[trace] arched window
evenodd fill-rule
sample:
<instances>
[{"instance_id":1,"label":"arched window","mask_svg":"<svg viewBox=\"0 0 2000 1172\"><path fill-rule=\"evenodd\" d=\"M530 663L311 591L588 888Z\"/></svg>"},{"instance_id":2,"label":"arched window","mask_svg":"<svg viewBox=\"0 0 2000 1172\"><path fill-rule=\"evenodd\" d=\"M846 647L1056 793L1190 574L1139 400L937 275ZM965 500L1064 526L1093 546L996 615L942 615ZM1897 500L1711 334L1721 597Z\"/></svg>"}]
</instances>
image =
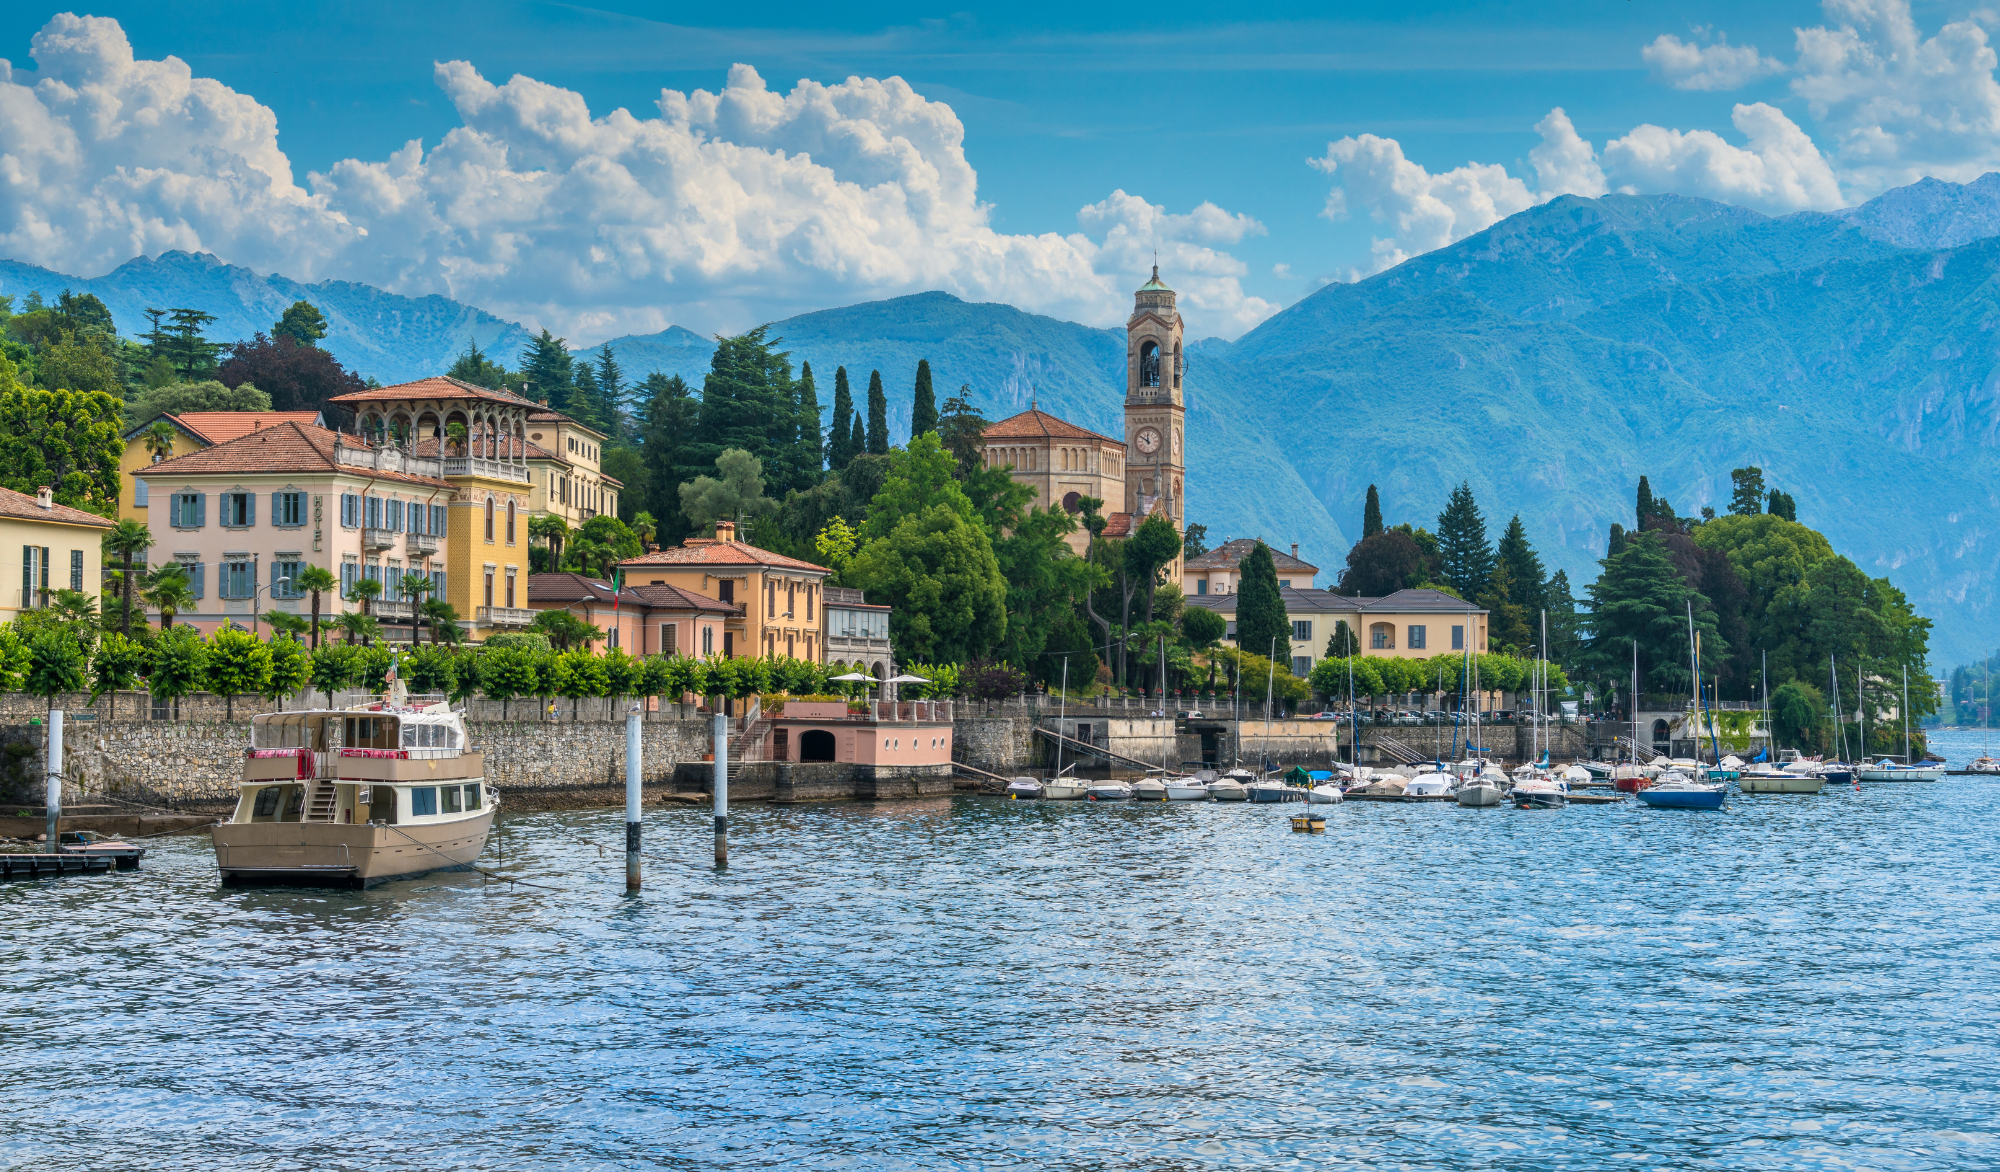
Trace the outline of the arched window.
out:
<instances>
[{"instance_id":1,"label":"arched window","mask_svg":"<svg viewBox=\"0 0 2000 1172\"><path fill-rule=\"evenodd\" d=\"M1161 378L1160 361L1160 348L1156 342L1149 340L1142 344L1140 351L1140 385L1144 387L1159 387Z\"/></svg>"},{"instance_id":2,"label":"arched window","mask_svg":"<svg viewBox=\"0 0 2000 1172\"><path fill-rule=\"evenodd\" d=\"M507 504L506 517L506 543L513 546L516 542L516 504L511 498Z\"/></svg>"},{"instance_id":3,"label":"arched window","mask_svg":"<svg viewBox=\"0 0 2000 1172\"><path fill-rule=\"evenodd\" d=\"M493 498L489 496L485 501L484 510L484 540L490 543L494 540L495 507Z\"/></svg>"},{"instance_id":4,"label":"arched window","mask_svg":"<svg viewBox=\"0 0 2000 1172\"><path fill-rule=\"evenodd\" d=\"M1176 341L1173 359L1173 387L1180 387L1185 366L1181 343Z\"/></svg>"},{"instance_id":5,"label":"arched window","mask_svg":"<svg viewBox=\"0 0 2000 1172\"><path fill-rule=\"evenodd\" d=\"M1393 625L1388 623L1374 623L1370 629L1371 645L1372 649L1395 649L1395 629Z\"/></svg>"}]
</instances>

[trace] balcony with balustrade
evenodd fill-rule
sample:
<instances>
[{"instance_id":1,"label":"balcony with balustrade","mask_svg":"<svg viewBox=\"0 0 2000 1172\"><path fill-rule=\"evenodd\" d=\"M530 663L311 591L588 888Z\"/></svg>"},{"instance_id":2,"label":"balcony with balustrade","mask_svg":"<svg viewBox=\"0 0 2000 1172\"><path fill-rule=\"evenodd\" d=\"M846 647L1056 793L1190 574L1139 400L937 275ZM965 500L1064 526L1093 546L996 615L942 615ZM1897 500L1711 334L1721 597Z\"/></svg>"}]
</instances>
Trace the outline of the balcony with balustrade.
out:
<instances>
[{"instance_id":1,"label":"balcony with balustrade","mask_svg":"<svg viewBox=\"0 0 2000 1172\"><path fill-rule=\"evenodd\" d=\"M425 556L434 555L439 549L440 539L437 535L412 532L406 535L405 541L406 553L411 556Z\"/></svg>"},{"instance_id":2,"label":"balcony with balustrade","mask_svg":"<svg viewBox=\"0 0 2000 1172\"><path fill-rule=\"evenodd\" d=\"M362 532L362 548L367 551L378 551L392 549L400 535L393 529L363 527Z\"/></svg>"},{"instance_id":3,"label":"balcony with balustrade","mask_svg":"<svg viewBox=\"0 0 2000 1172\"><path fill-rule=\"evenodd\" d=\"M482 627L524 628L532 624L538 612L532 609L489 606L480 606L475 609L475 623Z\"/></svg>"}]
</instances>

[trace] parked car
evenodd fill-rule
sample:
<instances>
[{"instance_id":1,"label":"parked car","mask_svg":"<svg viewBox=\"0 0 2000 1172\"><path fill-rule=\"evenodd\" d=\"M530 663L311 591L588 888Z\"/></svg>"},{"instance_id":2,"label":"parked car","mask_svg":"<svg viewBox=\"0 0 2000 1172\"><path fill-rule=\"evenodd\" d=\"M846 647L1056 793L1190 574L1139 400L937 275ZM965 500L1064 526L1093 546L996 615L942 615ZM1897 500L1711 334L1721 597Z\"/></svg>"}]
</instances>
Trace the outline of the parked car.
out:
<instances>
[{"instance_id":1,"label":"parked car","mask_svg":"<svg viewBox=\"0 0 2000 1172\"><path fill-rule=\"evenodd\" d=\"M1191 709L1176 713L1176 719L1187 720L1204 719L1204 713L1199 710Z\"/></svg>"},{"instance_id":2,"label":"parked car","mask_svg":"<svg viewBox=\"0 0 2000 1172\"><path fill-rule=\"evenodd\" d=\"M1344 719L1346 714L1329 710L1323 710L1304 717L1309 720L1334 721Z\"/></svg>"}]
</instances>

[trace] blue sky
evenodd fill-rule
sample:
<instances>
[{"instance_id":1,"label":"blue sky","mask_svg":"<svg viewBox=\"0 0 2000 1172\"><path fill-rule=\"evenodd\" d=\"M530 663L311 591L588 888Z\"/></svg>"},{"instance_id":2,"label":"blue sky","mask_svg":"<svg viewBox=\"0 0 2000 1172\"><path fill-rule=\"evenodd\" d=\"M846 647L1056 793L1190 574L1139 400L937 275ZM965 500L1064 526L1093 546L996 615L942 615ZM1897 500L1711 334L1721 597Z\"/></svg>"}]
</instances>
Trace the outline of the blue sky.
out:
<instances>
[{"instance_id":1,"label":"blue sky","mask_svg":"<svg viewBox=\"0 0 2000 1172\"><path fill-rule=\"evenodd\" d=\"M1756 5L1604 3L1264 5L1217 19L1215 5L1134 7L1029 5L976 14L910 6L759 5L725 27L711 6L526 4L100 4L78 14L110 19L64 33L97 61L116 32L141 64L173 57L240 99L229 111L175 109L97 145L38 210L0 191L0 249L66 271L101 272L133 251L196 243L229 259L298 276L349 276L409 292L442 292L588 338L668 323L728 329L787 312L933 286L1085 320L1103 319L1154 246L1191 286L1197 329L1233 336L1329 279L1350 279L1457 237L1560 190L1678 189L1776 212L1856 202L1922 173L1967 180L1986 168L2000 120L1980 9L1879 0ZM777 96L798 83L897 78L956 117L977 195L897 229L889 203L829 211L824 187L796 174L782 199L730 162L703 179L651 178L618 147L592 149L647 185L693 185L633 202L594 235L576 226L619 197L602 186L558 199L519 176L577 168L578 158L483 123L479 131L507 148L511 178L486 193L500 218L476 210L480 170L434 158L392 198L398 149L418 138L427 154L467 118L465 102L519 74L541 84L536 95L505 94L490 116L518 125L552 88L576 94L597 119L622 106L638 120L659 119L661 90L722 92L736 63L750 65ZM22 87L63 72L31 58L30 43L61 10L15 5L0 15L0 49ZM921 147L894 164L881 152L831 164L827 182L911 186L900 166L956 165L948 146ZM203 197L130 179L141 165L211 181L217 148L250 160L252 187L212 186ZM1581 170L1537 175L1538 125L1558 106L1589 154ZM275 197L262 185L253 102L271 111L291 188ZM823 126L789 124L747 147L793 154L824 139ZM122 228L63 221L95 198L127 218ZM346 160L368 165L330 191L308 179ZM104 89L153 92L147 83L89 68ZM460 202L456 216L412 218L415 202ZM687 215L674 241L648 240L652 223ZM470 63L450 93L433 64ZM714 210L746 196L766 196L764 211ZM1798 29L1819 30L1813 60Z\"/></svg>"}]
</instances>

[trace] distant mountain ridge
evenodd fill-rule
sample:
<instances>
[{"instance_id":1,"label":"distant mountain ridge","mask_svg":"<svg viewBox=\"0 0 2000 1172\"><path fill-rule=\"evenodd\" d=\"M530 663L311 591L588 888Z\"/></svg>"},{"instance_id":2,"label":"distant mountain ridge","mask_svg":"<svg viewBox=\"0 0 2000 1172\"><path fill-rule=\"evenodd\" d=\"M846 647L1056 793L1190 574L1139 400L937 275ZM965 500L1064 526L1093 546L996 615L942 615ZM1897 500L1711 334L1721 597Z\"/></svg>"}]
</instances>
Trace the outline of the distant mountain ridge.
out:
<instances>
[{"instance_id":1,"label":"distant mountain ridge","mask_svg":"<svg viewBox=\"0 0 2000 1172\"><path fill-rule=\"evenodd\" d=\"M1683 195L1562 197L1358 283L1323 287L1232 343L1213 338L1189 345L1190 513L1216 540L1239 535L1298 542L1330 586L1357 531L1366 486L1378 484L1389 521L1432 525L1452 485L1470 480L1495 536L1517 510L1551 569L1566 569L1580 596L1613 522L1631 524L1633 486L1641 473L1683 514L1727 506L1729 469L1753 463L1797 499L1800 514L1871 574L1891 576L1938 625L1931 644L1940 663L1965 660L2000 642L2000 610L1991 591L2000 553L2000 375L2000 174L1961 185L1925 180L1845 211L1774 217ZM811 362L822 406L831 408L835 367L847 366L859 405L871 370L882 370L895 439L906 438L915 363L929 358L940 398L965 385L990 419L1039 405L1091 429L1120 433L1124 334L929 292L799 315L770 325L797 362ZM406 298L354 283L304 285L180 252L85 280L0 261L0 293L86 288L104 298L128 333L143 328L143 306L193 305L219 315L213 337L249 336L302 296L336 320L329 348L355 369L390 382L441 371L470 339L511 365L530 338L522 327L445 298ZM611 341L630 380L660 369L701 385L715 341L680 327Z\"/></svg>"},{"instance_id":2,"label":"distant mountain ridge","mask_svg":"<svg viewBox=\"0 0 2000 1172\"><path fill-rule=\"evenodd\" d=\"M0 260L0 295L14 296L17 309L27 293L38 292L49 301L65 289L94 294L107 304L121 334L134 338L148 330L145 308L193 307L218 318L207 330L211 340L233 341L269 331L288 306L302 298L318 306L328 319L329 334L323 345L351 370L391 384L441 372L473 341L498 360L512 364L530 339L523 326L442 296L406 297L357 282L330 281L308 284L227 264L210 254L168 251L155 258L138 257L97 278L77 278L18 261Z\"/></svg>"}]
</instances>

